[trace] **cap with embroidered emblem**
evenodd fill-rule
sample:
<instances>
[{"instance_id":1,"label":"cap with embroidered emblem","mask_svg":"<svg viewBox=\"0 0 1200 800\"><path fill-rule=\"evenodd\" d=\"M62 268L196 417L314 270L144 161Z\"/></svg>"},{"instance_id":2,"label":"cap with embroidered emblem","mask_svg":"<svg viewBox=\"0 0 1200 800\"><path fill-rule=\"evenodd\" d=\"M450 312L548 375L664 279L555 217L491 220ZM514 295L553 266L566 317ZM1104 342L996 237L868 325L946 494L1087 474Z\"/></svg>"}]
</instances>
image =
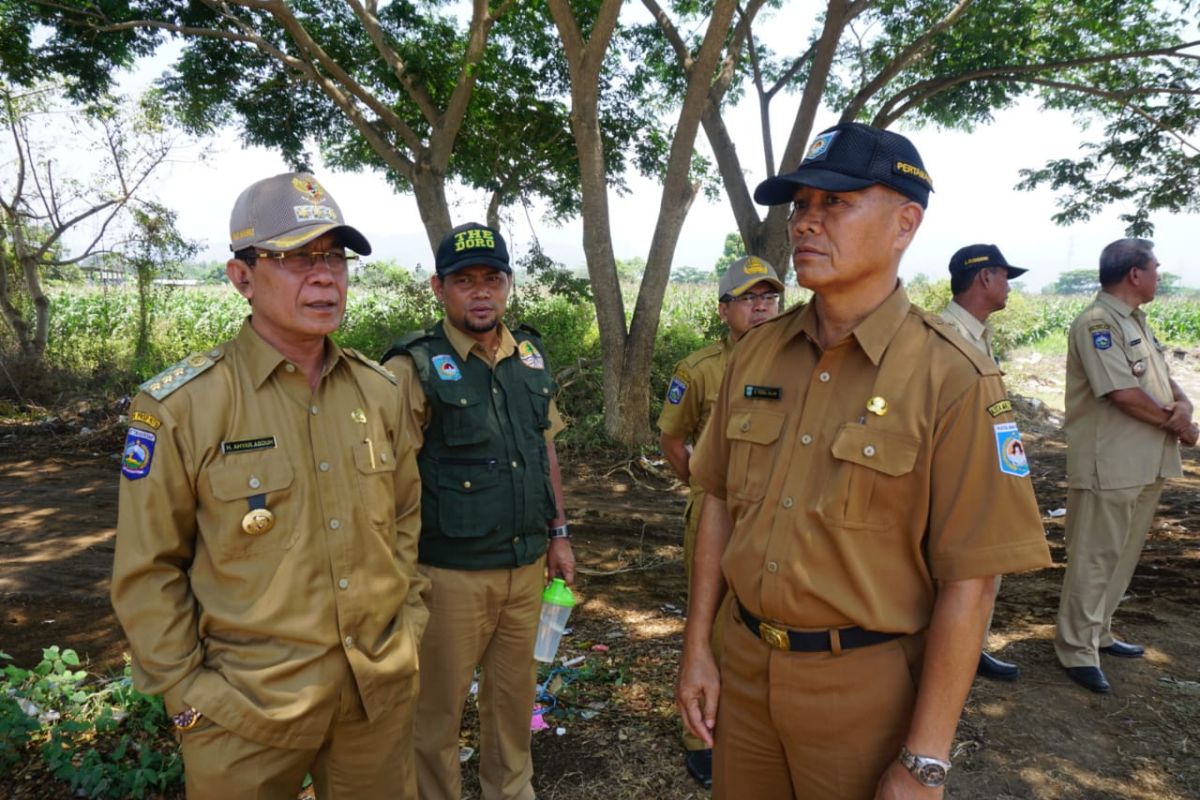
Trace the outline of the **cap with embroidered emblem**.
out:
<instances>
[{"instance_id":1,"label":"cap with embroidered emblem","mask_svg":"<svg viewBox=\"0 0 1200 800\"><path fill-rule=\"evenodd\" d=\"M991 244L975 244L960 248L952 257L949 264L949 271L952 275L969 270L987 267L1005 267L1008 279L1014 279L1027 272L1026 268L1014 267L1007 262L999 248Z\"/></svg>"},{"instance_id":2,"label":"cap with embroidered emblem","mask_svg":"<svg viewBox=\"0 0 1200 800\"><path fill-rule=\"evenodd\" d=\"M284 173L255 182L237 197L230 219L231 250L236 252L253 247L280 252L294 250L325 234L332 234L338 237L342 245L361 255L369 255L372 250L368 241L357 229L345 224L340 208L334 199L310 173Z\"/></svg>"},{"instance_id":3,"label":"cap with embroidered emblem","mask_svg":"<svg viewBox=\"0 0 1200 800\"><path fill-rule=\"evenodd\" d=\"M897 133L859 123L843 123L823 131L814 139L799 166L794 171L767 179L758 185L754 194L755 201L764 205L777 205L791 202L798 187L809 186L831 192L859 191L876 184L887 186L924 207L933 188L932 181L917 150L910 140Z\"/></svg>"},{"instance_id":4,"label":"cap with embroidered emblem","mask_svg":"<svg viewBox=\"0 0 1200 800\"><path fill-rule=\"evenodd\" d=\"M471 266L486 266L510 274L512 273L506 243L500 232L481 224L472 222L457 226L442 240L438 247L435 258L435 269L439 278Z\"/></svg>"},{"instance_id":5,"label":"cap with embroidered emblem","mask_svg":"<svg viewBox=\"0 0 1200 800\"><path fill-rule=\"evenodd\" d=\"M756 256L745 256L733 262L719 281L718 290L718 297L737 297L758 283L764 281L774 286L776 290L782 291L784 286L773 266L763 259Z\"/></svg>"}]
</instances>

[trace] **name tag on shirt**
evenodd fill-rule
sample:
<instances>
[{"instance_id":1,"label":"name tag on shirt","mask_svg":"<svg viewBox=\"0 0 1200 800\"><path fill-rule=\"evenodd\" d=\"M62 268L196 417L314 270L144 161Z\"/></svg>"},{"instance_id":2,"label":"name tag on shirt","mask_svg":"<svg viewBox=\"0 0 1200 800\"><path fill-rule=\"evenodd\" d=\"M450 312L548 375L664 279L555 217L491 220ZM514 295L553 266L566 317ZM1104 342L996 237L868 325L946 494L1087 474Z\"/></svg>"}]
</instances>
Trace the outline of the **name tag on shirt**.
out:
<instances>
[{"instance_id":1,"label":"name tag on shirt","mask_svg":"<svg viewBox=\"0 0 1200 800\"><path fill-rule=\"evenodd\" d=\"M222 442L221 447L224 454L247 452L277 447L275 437L270 436L252 439Z\"/></svg>"},{"instance_id":2,"label":"name tag on shirt","mask_svg":"<svg viewBox=\"0 0 1200 800\"><path fill-rule=\"evenodd\" d=\"M744 390L744 397L752 398L779 400L781 396L781 388L768 386L745 385Z\"/></svg>"}]
</instances>

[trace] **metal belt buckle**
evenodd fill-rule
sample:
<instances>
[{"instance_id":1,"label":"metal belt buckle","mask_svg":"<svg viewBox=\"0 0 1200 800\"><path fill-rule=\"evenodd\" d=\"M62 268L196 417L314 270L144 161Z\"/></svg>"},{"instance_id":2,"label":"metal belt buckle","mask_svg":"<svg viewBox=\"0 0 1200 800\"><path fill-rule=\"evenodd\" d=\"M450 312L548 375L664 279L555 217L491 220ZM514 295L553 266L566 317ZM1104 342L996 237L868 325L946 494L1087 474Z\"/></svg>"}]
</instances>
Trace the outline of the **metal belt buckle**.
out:
<instances>
[{"instance_id":1,"label":"metal belt buckle","mask_svg":"<svg viewBox=\"0 0 1200 800\"><path fill-rule=\"evenodd\" d=\"M775 649L784 650L790 650L790 642L786 631L770 624L766 622L760 622L759 627L759 637L767 644Z\"/></svg>"}]
</instances>

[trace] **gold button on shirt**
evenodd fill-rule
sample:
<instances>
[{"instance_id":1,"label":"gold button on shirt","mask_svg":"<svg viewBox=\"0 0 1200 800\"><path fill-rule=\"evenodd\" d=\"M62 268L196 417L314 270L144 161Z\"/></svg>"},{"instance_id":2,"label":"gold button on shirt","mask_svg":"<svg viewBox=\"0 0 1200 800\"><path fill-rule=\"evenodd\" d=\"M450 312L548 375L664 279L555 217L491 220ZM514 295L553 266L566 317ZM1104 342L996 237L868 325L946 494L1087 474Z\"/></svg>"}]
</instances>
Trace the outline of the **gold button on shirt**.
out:
<instances>
[{"instance_id":1,"label":"gold button on shirt","mask_svg":"<svg viewBox=\"0 0 1200 800\"><path fill-rule=\"evenodd\" d=\"M1132 308L1113 296L1102 291L1072 324L1069 335L1066 395L1066 430L1068 446L1068 484L1070 488L1107 490L1140 486L1183 475L1177 438L1173 434L1136 419L1120 410L1105 396L1114 390L1140 388L1163 405L1173 400L1168 367L1161 347L1149 327L1143 310Z\"/></svg>"},{"instance_id":2,"label":"gold button on shirt","mask_svg":"<svg viewBox=\"0 0 1200 800\"><path fill-rule=\"evenodd\" d=\"M121 477L112 600L131 645L136 686L147 693L164 695L169 714L191 705L219 725L252 740L275 747L308 748L319 746L339 705L339 696L349 668L369 719L412 699L418 642L428 615L419 595L428 583L416 570L420 488L407 406L399 387L361 356L327 341L324 372L314 395L306 379L246 323L236 338L222 347L214 365L158 401L144 392L133 400L131 423L150 458L141 478ZM256 504L273 514L273 526L255 536L244 531L243 519Z\"/></svg>"},{"instance_id":3,"label":"gold button on shirt","mask_svg":"<svg viewBox=\"0 0 1200 800\"><path fill-rule=\"evenodd\" d=\"M752 614L802 630L854 625L877 631L911 633L927 627L935 598L934 580L957 580L1048 566L1050 559L1031 482L1017 473L1025 458L1009 427L1014 421L997 367L983 355L944 338L930 315L912 306L901 287L831 350L820 350L812 306L792 310L749 331L731 355L724 386L693 457L694 473L705 489L726 502L734 527L721 566L731 589ZM1001 447L1020 449L1017 461L1001 459Z\"/></svg>"}]
</instances>

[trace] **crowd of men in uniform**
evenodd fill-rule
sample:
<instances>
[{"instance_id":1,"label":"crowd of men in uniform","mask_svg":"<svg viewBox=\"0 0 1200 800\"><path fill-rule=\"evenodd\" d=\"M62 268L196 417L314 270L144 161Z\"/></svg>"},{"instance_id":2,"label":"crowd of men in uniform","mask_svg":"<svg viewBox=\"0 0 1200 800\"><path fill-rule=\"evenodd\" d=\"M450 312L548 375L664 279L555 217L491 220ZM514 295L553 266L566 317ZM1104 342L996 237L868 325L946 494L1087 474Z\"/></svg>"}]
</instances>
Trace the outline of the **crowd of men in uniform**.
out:
<instances>
[{"instance_id":1,"label":"crowd of men in uniform","mask_svg":"<svg viewBox=\"0 0 1200 800\"><path fill-rule=\"evenodd\" d=\"M499 231L474 222L456 227L440 243L430 284L444 311L435 326L400 337L380 361L331 341L343 317L350 264L372 247L311 174L287 173L255 182L240 194L231 215L228 278L251 308L237 337L171 367L145 383L133 403L123 458L112 599L131 646L136 687L162 696L182 743L188 798L292 798L308 773L319 797L457 799L461 794L459 737L465 700L479 671L480 785L485 800L533 799L530 724L536 681L533 646L544 583L576 575L554 438L565 427L539 332L502 322L513 280L507 247ZM718 310L730 336L682 360L671 380L659 424L663 454L691 491L684 519L690 604L676 694L685 730L686 768L718 797L937 798L944 790L953 735L973 676L1015 680L1019 670L984 650L1000 574L1050 566L1024 448L986 325L1018 273L991 244L966 247L950 260L954 301L940 319L911 304L897 278L900 259L920 227L933 184L914 145L899 134L849 122L820 133L795 171L762 182L754 198L765 205L788 204L793 268L813 301L780 313L784 287L772 265L753 255L735 262L719 281ZM1164 480L1180 474L1179 443L1196 444L1197 426L1139 306L1154 298L1158 267L1149 241L1115 241L1100 258L1101 293L1071 328L1068 364L1068 556L1055 647L1069 677L1095 692L1109 691L1098 654L1138 657L1144 649L1112 637L1112 615L1133 573Z\"/></svg>"}]
</instances>

